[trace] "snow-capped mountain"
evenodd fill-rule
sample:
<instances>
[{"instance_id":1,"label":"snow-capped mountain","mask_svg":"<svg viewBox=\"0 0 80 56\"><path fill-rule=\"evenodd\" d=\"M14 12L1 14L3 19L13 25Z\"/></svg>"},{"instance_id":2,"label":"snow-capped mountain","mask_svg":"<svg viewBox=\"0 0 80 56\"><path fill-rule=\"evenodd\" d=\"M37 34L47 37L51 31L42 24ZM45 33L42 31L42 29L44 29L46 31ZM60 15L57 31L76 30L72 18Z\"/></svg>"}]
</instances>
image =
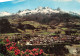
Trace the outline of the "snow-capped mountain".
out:
<instances>
[{"instance_id":1,"label":"snow-capped mountain","mask_svg":"<svg viewBox=\"0 0 80 56\"><path fill-rule=\"evenodd\" d=\"M28 9L21 11L20 11L17 13L16 14L21 16L33 14L40 13L45 14L58 13L65 14L63 13L68 13L68 14L80 16L80 14L72 12L70 12L62 11L60 8L54 9L47 7L39 7L34 10L30 10Z\"/></svg>"},{"instance_id":2,"label":"snow-capped mountain","mask_svg":"<svg viewBox=\"0 0 80 56\"><path fill-rule=\"evenodd\" d=\"M30 13L32 11L28 9L21 11L17 11L19 12L15 14L21 15L25 15Z\"/></svg>"},{"instance_id":3,"label":"snow-capped mountain","mask_svg":"<svg viewBox=\"0 0 80 56\"><path fill-rule=\"evenodd\" d=\"M11 13L5 12L0 12L0 17L12 15Z\"/></svg>"},{"instance_id":4,"label":"snow-capped mountain","mask_svg":"<svg viewBox=\"0 0 80 56\"><path fill-rule=\"evenodd\" d=\"M61 10L55 9L55 10L48 7L39 7L34 10L31 10L27 9L23 11L20 11L16 14L21 15L33 14L40 13L46 14L49 13L47 14L56 13L60 13Z\"/></svg>"},{"instance_id":5,"label":"snow-capped mountain","mask_svg":"<svg viewBox=\"0 0 80 56\"><path fill-rule=\"evenodd\" d=\"M14 14L6 12L2 12L0 13L0 17L13 15L17 15L22 16L34 14L40 13L45 14L57 13L61 13L62 14L67 13L73 15L79 15L80 16L79 14L72 12L66 12L61 10L60 8L54 9L47 7L39 7L34 10L27 9L22 11L20 10L16 13Z\"/></svg>"}]
</instances>

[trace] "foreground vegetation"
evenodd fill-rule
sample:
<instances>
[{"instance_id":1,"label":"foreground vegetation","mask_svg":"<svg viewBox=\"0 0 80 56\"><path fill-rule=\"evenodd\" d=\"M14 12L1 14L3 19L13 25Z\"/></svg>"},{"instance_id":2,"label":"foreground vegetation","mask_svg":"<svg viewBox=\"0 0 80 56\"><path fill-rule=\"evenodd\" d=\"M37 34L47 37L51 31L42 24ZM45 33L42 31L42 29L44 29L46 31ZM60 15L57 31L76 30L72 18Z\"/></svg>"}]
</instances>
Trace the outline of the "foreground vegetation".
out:
<instances>
[{"instance_id":1,"label":"foreground vegetation","mask_svg":"<svg viewBox=\"0 0 80 56\"><path fill-rule=\"evenodd\" d=\"M44 53L45 52L41 49L37 48L32 49L32 50L24 48L24 50L21 49L23 48L19 48L23 46L19 45L15 42L8 41L10 40L8 39L5 40L1 40L0 43L0 55L5 56L5 55L8 56L50 56L48 54Z\"/></svg>"},{"instance_id":2,"label":"foreground vegetation","mask_svg":"<svg viewBox=\"0 0 80 56\"><path fill-rule=\"evenodd\" d=\"M0 18L0 46L3 46L1 47L0 48L1 51L3 50L3 52L1 52L0 52L1 54L0 55L3 56L1 55L6 56L4 55L11 56L15 56L15 55L19 56L23 55L21 56L47 56L49 55L45 53L49 52L47 53L52 54L54 53L55 56L59 56L60 55L65 56L66 53L67 56L68 52L67 49L65 49L64 46L65 45L80 44L80 17L76 16L74 16L67 14L52 14L49 16L50 15L46 15L42 16L42 14L38 14L34 15L28 15L21 17L23 16L15 15L3 17ZM44 46L42 50L42 47L40 48L35 48L31 49L29 46L30 49L26 49L25 46L28 45L47 45L52 47L50 49L48 46L48 48ZM65 53L64 49L67 51ZM4 47L4 51L2 48ZM60 45L62 46L57 46ZM22 47L23 46L25 47Z\"/></svg>"}]
</instances>

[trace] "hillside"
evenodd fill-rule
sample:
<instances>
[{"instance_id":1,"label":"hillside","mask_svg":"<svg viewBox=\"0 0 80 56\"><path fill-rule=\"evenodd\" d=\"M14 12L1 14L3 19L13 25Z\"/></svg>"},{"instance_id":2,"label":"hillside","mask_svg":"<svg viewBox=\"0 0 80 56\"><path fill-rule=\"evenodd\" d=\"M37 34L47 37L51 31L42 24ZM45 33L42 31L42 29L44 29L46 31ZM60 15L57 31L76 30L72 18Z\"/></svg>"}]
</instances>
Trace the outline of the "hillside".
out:
<instances>
[{"instance_id":1,"label":"hillside","mask_svg":"<svg viewBox=\"0 0 80 56\"><path fill-rule=\"evenodd\" d=\"M80 16L78 14L72 13L74 14L64 12L62 11L58 8L56 11L60 11L58 13L54 12L55 10L48 8L41 8L43 7L33 10L28 10L20 11L17 13L13 15L8 16L0 17L0 19L2 23L1 22L0 27L4 27L0 29L1 31L1 33L23 33L24 32L29 34L33 34L34 32L34 36L36 33L37 35L40 34L47 35L51 34L55 35L59 34L58 35L64 34L62 35L78 35L76 36L80 35ZM4 22L8 21L8 23L4 23L3 19L6 21ZM29 12L32 12L30 14L26 14ZM33 12L33 11L39 11L34 13ZM22 13L24 14L22 15L18 15L20 14ZM45 11L47 13L44 13L44 9ZM26 13L23 13L24 11ZM6 31L5 29L6 27ZM50 12L52 13L49 13Z\"/></svg>"},{"instance_id":2,"label":"hillside","mask_svg":"<svg viewBox=\"0 0 80 56\"><path fill-rule=\"evenodd\" d=\"M76 16L72 16L72 15L65 13L66 14L55 13L57 14L52 14L48 15L44 14L35 14L23 16L15 15L11 16L1 17L1 19L8 19L8 20L10 23L10 27L11 27L13 31L10 32L13 33L13 32L16 33L16 32L19 33L26 32L27 33L28 32L30 34L34 32L35 32L36 35L37 33L40 34L53 34L51 33L56 34L68 34L66 33L71 31L72 33L68 33L71 35L72 34L74 35L75 34L79 35L80 31L80 17ZM72 32L76 32L74 33Z\"/></svg>"}]
</instances>

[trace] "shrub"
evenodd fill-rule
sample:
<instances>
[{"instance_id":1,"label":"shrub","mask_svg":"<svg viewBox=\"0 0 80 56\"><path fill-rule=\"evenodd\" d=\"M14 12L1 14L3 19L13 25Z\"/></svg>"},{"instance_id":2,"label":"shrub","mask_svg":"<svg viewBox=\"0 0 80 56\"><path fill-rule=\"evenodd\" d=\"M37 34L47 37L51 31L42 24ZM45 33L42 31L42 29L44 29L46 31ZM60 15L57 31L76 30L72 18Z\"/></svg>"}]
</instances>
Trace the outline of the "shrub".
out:
<instances>
[{"instance_id":1,"label":"shrub","mask_svg":"<svg viewBox=\"0 0 80 56\"><path fill-rule=\"evenodd\" d=\"M2 54L5 54L6 53L5 51L8 51L8 56L47 56L44 52L43 49L35 48L31 50L30 49L25 49L25 48L24 49L25 49L24 51L20 48L22 46L18 45L15 42L10 42L8 39L6 39L6 44L3 46L3 45L1 45L2 47L0 48L1 50L0 51L5 50L3 52L5 52L5 53L2 53ZM4 48L4 46L5 46L5 49L1 49ZM6 45L6 46L5 45Z\"/></svg>"}]
</instances>

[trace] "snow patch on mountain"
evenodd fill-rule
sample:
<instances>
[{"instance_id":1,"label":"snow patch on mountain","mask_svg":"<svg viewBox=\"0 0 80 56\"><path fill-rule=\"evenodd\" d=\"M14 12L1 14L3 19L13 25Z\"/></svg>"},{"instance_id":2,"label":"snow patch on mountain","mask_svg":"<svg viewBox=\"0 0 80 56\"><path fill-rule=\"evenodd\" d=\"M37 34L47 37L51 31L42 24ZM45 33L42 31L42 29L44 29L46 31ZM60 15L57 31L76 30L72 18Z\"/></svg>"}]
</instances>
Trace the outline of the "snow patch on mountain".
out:
<instances>
[{"instance_id":1,"label":"snow patch on mountain","mask_svg":"<svg viewBox=\"0 0 80 56\"><path fill-rule=\"evenodd\" d=\"M66 12L61 10L60 8L54 9L47 7L39 7L33 10L27 9L22 11L20 10L16 13L14 14L6 12L0 12L0 17L7 16L14 15L18 14L16 15L22 16L34 14L40 13L45 14L57 13L61 13L62 14L67 13L72 15L76 15L80 16L80 14L72 12Z\"/></svg>"},{"instance_id":2,"label":"snow patch on mountain","mask_svg":"<svg viewBox=\"0 0 80 56\"><path fill-rule=\"evenodd\" d=\"M48 7L39 7L34 10L27 10L29 9L22 11L21 11L16 14L21 15L33 14L40 13L45 14L58 13L61 11L56 9L54 10Z\"/></svg>"}]
</instances>

